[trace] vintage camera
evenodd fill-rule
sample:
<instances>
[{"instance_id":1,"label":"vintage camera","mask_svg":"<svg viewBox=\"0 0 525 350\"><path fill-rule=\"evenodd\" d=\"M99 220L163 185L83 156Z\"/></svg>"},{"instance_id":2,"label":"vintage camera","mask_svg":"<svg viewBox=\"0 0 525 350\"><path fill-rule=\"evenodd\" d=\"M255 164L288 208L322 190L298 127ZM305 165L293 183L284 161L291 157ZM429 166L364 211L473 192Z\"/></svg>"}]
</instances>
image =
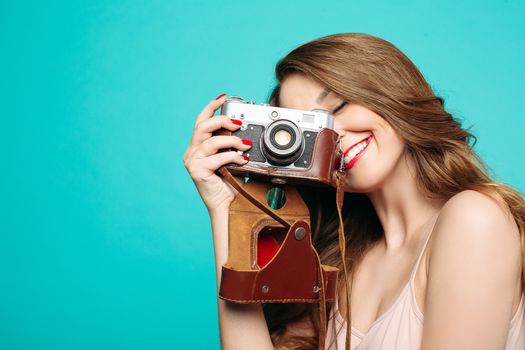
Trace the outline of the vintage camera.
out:
<instances>
[{"instance_id":1,"label":"vintage camera","mask_svg":"<svg viewBox=\"0 0 525 350\"><path fill-rule=\"evenodd\" d=\"M215 134L232 135L252 141L252 147L245 153L250 159L248 163L242 166L233 164L226 166L234 175L268 179L276 184L293 183L334 185L334 172L338 169L340 154L338 147L339 136L333 129L333 117L331 113L322 109L316 109L309 111L277 107L266 104L257 104L252 101L245 102L240 96L229 96L222 107L220 113L229 117L242 120L243 124L241 128L233 133L223 128Z\"/></svg>"}]
</instances>

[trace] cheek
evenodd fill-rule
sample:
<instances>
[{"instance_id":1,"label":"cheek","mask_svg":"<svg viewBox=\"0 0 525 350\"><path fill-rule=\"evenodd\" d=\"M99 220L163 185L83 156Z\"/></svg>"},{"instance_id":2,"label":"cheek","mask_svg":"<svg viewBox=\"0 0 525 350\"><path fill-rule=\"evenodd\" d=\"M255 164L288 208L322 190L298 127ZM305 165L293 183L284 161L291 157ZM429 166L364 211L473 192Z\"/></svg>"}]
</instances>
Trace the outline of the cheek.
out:
<instances>
[{"instance_id":1,"label":"cheek","mask_svg":"<svg viewBox=\"0 0 525 350\"><path fill-rule=\"evenodd\" d=\"M373 162L375 165L382 166L386 166L390 167L397 163L401 157L404 151L405 147L403 141L398 137L396 133L392 132L393 133L385 133L375 134L376 137L370 145L369 160Z\"/></svg>"},{"instance_id":2,"label":"cheek","mask_svg":"<svg viewBox=\"0 0 525 350\"><path fill-rule=\"evenodd\" d=\"M387 139L386 140L385 144L382 148L383 153L388 156L391 160L395 162L396 160L400 158L403 153L405 148L403 140L398 137L396 133L391 133Z\"/></svg>"},{"instance_id":3,"label":"cheek","mask_svg":"<svg viewBox=\"0 0 525 350\"><path fill-rule=\"evenodd\" d=\"M403 141L393 132L384 136L382 140L377 145L377 159L378 175L384 176L389 176L397 167L402 159L405 147Z\"/></svg>"},{"instance_id":4,"label":"cheek","mask_svg":"<svg viewBox=\"0 0 525 350\"><path fill-rule=\"evenodd\" d=\"M373 126L373 119L363 114L352 114L348 112L334 118L334 129L339 130L343 130L349 132L354 132L356 133L365 131L369 131Z\"/></svg>"}]
</instances>

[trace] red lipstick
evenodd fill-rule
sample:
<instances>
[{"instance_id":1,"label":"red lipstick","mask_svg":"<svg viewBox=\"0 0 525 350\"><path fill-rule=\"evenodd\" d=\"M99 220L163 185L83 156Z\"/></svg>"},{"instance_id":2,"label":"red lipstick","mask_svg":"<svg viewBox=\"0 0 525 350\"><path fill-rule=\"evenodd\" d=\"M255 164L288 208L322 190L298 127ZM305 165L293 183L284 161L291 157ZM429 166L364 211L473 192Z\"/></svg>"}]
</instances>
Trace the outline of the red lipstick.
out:
<instances>
[{"instance_id":1,"label":"red lipstick","mask_svg":"<svg viewBox=\"0 0 525 350\"><path fill-rule=\"evenodd\" d=\"M373 137L372 135L371 135L364 139L363 139L349 147L345 150L343 154L342 160L344 163L344 159L351 149L357 145L365 141L366 141L366 144L364 148L350 160L350 162L346 164L345 165L344 167L346 171L349 171L355 164L367 148L371 141Z\"/></svg>"}]
</instances>

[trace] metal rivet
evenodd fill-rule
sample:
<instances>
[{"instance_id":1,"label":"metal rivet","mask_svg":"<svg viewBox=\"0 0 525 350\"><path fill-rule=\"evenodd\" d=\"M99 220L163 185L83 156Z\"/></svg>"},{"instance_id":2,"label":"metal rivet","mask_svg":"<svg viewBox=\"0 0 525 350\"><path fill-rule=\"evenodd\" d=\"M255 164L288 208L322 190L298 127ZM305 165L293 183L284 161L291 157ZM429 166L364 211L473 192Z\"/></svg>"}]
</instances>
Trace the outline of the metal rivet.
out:
<instances>
[{"instance_id":1,"label":"metal rivet","mask_svg":"<svg viewBox=\"0 0 525 350\"><path fill-rule=\"evenodd\" d=\"M306 233L305 229L302 227L298 227L295 231L295 239L297 240L301 240L305 237Z\"/></svg>"},{"instance_id":2,"label":"metal rivet","mask_svg":"<svg viewBox=\"0 0 525 350\"><path fill-rule=\"evenodd\" d=\"M261 289L262 293L268 293L269 289L269 286L265 285L263 285Z\"/></svg>"},{"instance_id":3,"label":"metal rivet","mask_svg":"<svg viewBox=\"0 0 525 350\"><path fill-rule=\"evenodd\" d=\"M282 178L271 178L270 181L275 184L279 185L283 185L286 184L286 180Z\"/></svg>"},{"instance_id":4,"label":"metal rivet","mask_svg":"<svg viewBox=\"0 0 525 350\"><path fill-rule=\"evenodd\" d=\"M314 286L313 288L313 292L316 293L318 293L320 291L320 287L318 286Z\"/></svg>"}]
</instances>

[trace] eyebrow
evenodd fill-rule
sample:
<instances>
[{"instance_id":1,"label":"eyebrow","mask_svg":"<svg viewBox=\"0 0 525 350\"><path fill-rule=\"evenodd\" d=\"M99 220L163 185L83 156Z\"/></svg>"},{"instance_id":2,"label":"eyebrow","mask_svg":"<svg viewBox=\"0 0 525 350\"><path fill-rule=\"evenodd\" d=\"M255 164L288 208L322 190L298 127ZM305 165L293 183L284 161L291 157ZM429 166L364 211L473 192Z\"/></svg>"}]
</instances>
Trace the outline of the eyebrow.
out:
<instances>
[{"instance_id":1,"label":"eyebrow","mask_svg":"<svg viewBox=\"0 0 525 350\"><path fill-rule=\"evenodd\" d=\"M331 91L327 88L325 88L320 94L317 99L317 103L320 104L321 104L326 97L330 92Z\"/></svg>"}]
</instances>

